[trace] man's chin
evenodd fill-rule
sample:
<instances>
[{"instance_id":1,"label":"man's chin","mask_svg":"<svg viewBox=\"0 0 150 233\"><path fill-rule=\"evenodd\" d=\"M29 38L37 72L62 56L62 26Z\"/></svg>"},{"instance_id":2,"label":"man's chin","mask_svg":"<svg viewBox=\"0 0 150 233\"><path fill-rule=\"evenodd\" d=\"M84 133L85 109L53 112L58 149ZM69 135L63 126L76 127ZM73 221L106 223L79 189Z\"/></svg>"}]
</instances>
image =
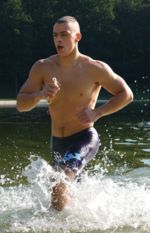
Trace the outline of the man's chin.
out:
<instances>
[{"instance_id":1,"label":"man's chin","mask_svg":"<svg viewBox=\"0 0 150 233\"><path fill-rule=\"evenodd\" d=\"M70 54L68 53L57 53L58 56L62 57L66 57Z\"/></svg>"}]
</instances>

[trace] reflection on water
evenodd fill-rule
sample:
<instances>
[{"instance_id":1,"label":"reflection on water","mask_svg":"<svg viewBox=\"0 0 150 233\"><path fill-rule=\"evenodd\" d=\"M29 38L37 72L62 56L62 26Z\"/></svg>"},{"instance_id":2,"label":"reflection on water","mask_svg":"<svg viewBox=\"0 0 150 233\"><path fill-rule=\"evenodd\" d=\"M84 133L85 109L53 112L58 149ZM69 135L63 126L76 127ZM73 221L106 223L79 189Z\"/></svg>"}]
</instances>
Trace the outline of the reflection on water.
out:
<instances>
[{"instance_id":1,"label":"reflection on water","mask_svg":"<svg viewBox=\"0 0 150 233\"><path fill-rule=\"evenodd\" d=\"M81 181L73 183L70 187L72 198L72 204L60 213L52 209L50 203L51 196L50 194L54 184L52 177L56 180L60 180L60 174L55 173L50 165L50 147L49 143L50 131L50 123L46 108L36 109L29 113L18 114L16 110L12 109L6 109L0 110L0 195L0 233L6 232L10 233L14 232L59 233L78 233L82 232L87 233L137 233L150 232L150 170L150 124L149 115L141 113L139 104L136 103L126 109L109 117L104 118L97 122L96 127L101 136L102 144L102 149L92 163L90 163L81 176Z\"/></svg>"}]
</instances>

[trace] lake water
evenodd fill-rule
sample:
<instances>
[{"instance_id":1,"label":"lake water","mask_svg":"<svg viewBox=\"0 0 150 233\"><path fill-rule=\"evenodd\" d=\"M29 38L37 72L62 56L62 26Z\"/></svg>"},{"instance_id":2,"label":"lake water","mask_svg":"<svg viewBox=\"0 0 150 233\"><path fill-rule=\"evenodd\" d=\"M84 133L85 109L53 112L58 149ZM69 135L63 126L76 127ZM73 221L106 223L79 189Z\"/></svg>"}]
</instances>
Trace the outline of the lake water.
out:
<instances>
[{"instance_id":1,"label":"lake water","mask_svg":"<svg viewBox=\"0 0 150 233\"><path fill-rule=\"evenodd\" d=\"M59 180L60 175L54 172L50 165L50 122L46 107L39 108L27 113L19 113L13 108L1 108L0 111L0 233L24 232L49 233L133 233L139 233L150 232L150 117L150 113L149 102L135 102L123 110L117 113L99 120L95 126L100 135L102 143L102 147L94 160L86 168L81 176L81 181L73 183L70 187L72 197L72 201L71 205L61 212L54 211L50 205L50 195L53 183L50 178L54 177Z\"/></svg>"}]
</instances>

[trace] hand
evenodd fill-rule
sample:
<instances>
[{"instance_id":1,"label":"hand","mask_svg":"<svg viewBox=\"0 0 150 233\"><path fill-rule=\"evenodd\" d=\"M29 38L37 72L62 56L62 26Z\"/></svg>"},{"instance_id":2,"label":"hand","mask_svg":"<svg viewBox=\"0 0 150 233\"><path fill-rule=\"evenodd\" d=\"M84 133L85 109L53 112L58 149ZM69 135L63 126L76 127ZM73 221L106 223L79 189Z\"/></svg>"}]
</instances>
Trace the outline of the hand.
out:
<instances>
[{"instance_id":1,"label":"hand","mask_svg":"<svg viewBox=\"0 0 150 233\"><path fill-rule=\"evenodd\" d=\"M79 121L83 124L92 123L96 121L98 119L96 114L95 110L85 107L81 107L83 108L80 108L80 110L78 110L76 115Z\"/></svg>"},{"instance_id":2,"label":"hand","mask_svg":"<svg viewBox=\"0 0 150 233\"><path fill-rule=\"evenodd\" d=\"M42 98L46 99L50 102L51 102L57 94L60 89L60 85L56 78L54 77L53 76L52 80L49 81L40 92L41 99Z\"/></svg>"}]
</instances>

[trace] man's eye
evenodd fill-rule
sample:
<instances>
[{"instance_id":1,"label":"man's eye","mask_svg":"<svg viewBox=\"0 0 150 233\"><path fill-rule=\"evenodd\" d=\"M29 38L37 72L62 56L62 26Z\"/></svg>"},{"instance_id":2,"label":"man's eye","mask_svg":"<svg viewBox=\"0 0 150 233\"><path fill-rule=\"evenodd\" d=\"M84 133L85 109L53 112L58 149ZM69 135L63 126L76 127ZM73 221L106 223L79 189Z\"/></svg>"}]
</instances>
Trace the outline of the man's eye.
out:
<instances>
[{"instance_id":1,"label":"man's eye","mask_svg":"<svg viewBox=\"0 0 150 233\"><path fill-rule=\"evenodd\" d=\"M63 34L60 36L65 37L69 34Z\"/></svg>"}]
</instances>

